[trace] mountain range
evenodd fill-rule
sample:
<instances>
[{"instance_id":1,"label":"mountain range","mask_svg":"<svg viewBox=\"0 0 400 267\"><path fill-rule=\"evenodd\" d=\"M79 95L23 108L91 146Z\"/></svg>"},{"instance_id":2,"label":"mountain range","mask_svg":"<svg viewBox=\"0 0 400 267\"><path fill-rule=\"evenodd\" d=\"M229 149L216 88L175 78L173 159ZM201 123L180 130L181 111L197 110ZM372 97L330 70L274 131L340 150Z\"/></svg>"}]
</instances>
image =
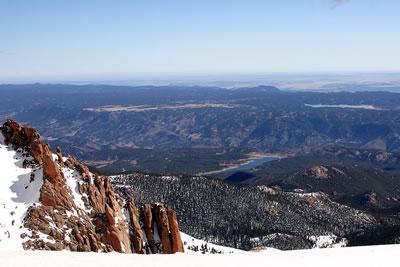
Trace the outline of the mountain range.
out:
<instances>
[{"instance_id":1,"label":"mountain range","mask_svg":"<svg viewBox=\"0 0 400 267\"><path fill-rule=\"evenodd\" d=\"M1 128L1 170L3 174L1 203L3 207L1 215L1 225L5 230L0 244L2 248L85 251L110 251L144 253L172 253L185 250L214 253L228 251L230 249L211 245L207 242L245 250L268 246L286 250L304 248L343 246L375 242L396 243L399 238L399 217L392 215L373 214L335 202L330 196L322 193L307 193L300 191L289 191L263 186L233 184L216 179L198 176L172 176L135 173L102 177L89 171L87 167L71 156L63 157L60 147L54 155L48 144L44 144L39 133L33 128L21 125L13 120L8 120ZM380 238L369 236L370 232L381 233Z\"/></svg>"},{"instance_id":2,"label":"mountain range","mask_svg":"<svg viewBox=\"0 0 400 267\"><path fill-rule=\"evenodd\" d=\"M33 126L41 132L46 141L55 146L62 146L64 150L78 155L83 152L124 148L155 148L162 149L177 148L244 147L265 151L289 148L326 146L334 144L356 147L382 149L390 151L400 150L399 129L399 112L400 94L386 92L350 92L327 93L281 91L274 87L262 86L251 88L228 89L212 87L186 87L172 86L156 87L152 86L130 87L98 85L75 86L69 85L34 85L0 85L0 91L5 102L0 108L0 119L4 120L10 117ZM316 107L311 105L326 105L321 107ZM362 106L367 108L348 108ZM339 105L348 105L340 109Z\"/></svg>"},{"instance_id":3,"label":"mountain range","mask_svg":"<svg viewBox=\"0 0 400 267\"><path fill-rule=\"evenodd\" d=\"M206 251L204 243L246 250L267 246L285 250L319 247L322 240L329 240L321 246L344 246L398 243L400 234L398 211L400 207L399 161L400 99L398 94L386 92L328 93L283 91L271 86L265 86L231 89L213 87L153 86L132 87L93 85L34 85L0 85L0 92L6 101L0 108L0 119L12 118L33 126L42 133L9 119L2 127L4 138L1 142L4 159L3 170L14 170L4 182L4 225L7 229L3 238L7 239L10 229L22 228L12 234L18 244L22 236L23 247L33 249L66 249L82 251L112 251L145 253L187 251ZM207 177L198 174L216 171L248 161L251 155L278 155L279 159L265 163L250 170L227 172ZM54 155L50 146L57 149Z\"/></svg>"}]
</instances>

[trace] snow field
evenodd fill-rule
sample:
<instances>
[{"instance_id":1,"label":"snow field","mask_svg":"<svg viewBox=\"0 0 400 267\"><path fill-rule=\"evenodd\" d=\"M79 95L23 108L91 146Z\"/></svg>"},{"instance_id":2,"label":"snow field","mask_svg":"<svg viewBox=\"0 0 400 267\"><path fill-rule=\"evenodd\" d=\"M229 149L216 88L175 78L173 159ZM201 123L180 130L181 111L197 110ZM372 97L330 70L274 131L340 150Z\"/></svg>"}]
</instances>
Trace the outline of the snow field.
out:
<instances>
[{"instance_id":1,"label":"snow field","mask_svg":"<svg viewBox=\"0 0 400 267\"><path fill-rule=\"evenodd\" d=\"M0 132L0 221L0 250L23 250L21 243L22 243L21 234L25 233L30 234L28 230L23 227L23 221L27 208L32 205L41 205L39 201L40 189L42 185L43 173L42 168L22 168L24 159L31 160L33 159L24 157L21 150L16 151L11 147L6 146L4 142L4 137ZM34 173L34 178L31 177L31 173Z\"/></svg>"},{"instance_id":2,"label":"snow field","mask_svg":"<svg viewBox=\"0 0 400 267\"><path fill-rule=\"evenodd\" d=\"M274 250L260 253L220 254L205 255L201 254L186 254L180 253L172 255L148 255L109 253L83 253L65 251L61 252L39 251L5 252L0 252L1 264L2 267L17 267L21 266L40 267L46 266L69 267L87 266L106 267L113 266L118 263L118 266L155 267L163 266L164 267L193 267L228 266L232 267L261 266L292 266L323 267L352 266L374 267L387 266L396 266L400 249L400 245L386 245L382 246L356 247L312 250L280 251Z\"/></svg>"}]
</instances>

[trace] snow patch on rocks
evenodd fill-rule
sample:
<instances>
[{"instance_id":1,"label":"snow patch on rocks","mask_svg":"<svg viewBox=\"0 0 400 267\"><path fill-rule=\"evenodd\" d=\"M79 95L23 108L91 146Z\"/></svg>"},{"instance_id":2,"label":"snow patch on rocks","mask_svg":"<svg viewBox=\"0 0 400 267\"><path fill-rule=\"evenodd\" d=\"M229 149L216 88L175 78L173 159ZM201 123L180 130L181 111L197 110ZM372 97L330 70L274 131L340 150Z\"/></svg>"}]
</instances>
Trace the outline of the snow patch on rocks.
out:
<instances>
[{"instance_id":1,"label":"snow patch on rocks","mask_svg":"<svg viewBox=\"0 0 400 267\"><path fill-rule=\"evenodd\" d=\"M28 232L23 226L23 221L27 208L32 205L40 205L39 199L40 191L43 181L43 168L30 168L32 167L23 168L23 164L25 160L33 160L33 158L24 156L24 152L19 148L16 152L12 146L7 146L4 141L4 137L0 132L0 170L2 170L0 176L0 250L23 250L21 235Z\"/></svg>"},{"instance_id":2,"label":"snow patch on rocks","mask_svg":"<svg viewBox=\"0 0 400 267\"><path fill-rule=\"evenodd\" d=\"M331 234L330 235L314 236L309 236L308 239L314 243L313 248L335 248L346 247L346 246L348 242L345 238L340 238L335 235Z\"/></svg>"}]
</instances>

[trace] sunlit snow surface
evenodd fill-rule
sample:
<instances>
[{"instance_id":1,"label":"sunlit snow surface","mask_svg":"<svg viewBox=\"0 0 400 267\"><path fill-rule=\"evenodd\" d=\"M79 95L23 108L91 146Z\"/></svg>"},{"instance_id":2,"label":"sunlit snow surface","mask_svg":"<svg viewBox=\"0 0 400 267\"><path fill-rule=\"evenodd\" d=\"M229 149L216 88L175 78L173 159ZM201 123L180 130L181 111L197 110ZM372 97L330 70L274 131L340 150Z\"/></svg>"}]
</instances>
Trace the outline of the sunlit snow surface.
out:
<instances>
[{"instance_id":1,"label":"sunlit snow surface","mask_svg":"<svg viewBox=\"0 0 400 267\"><path fill-rule=\"evenodd\" d=\"M40 205L39 199L40 189L43 183L43 172L41 168L22 168L23 162L27 158L22 155L22 151L17 152L11 147L7 147L4 142L4 136L0 133L0 219L0 250L23 250L21 243L23 241L20 237L22 233L29 233L22 227L22 220L28 207L33 204ZM36 176L31 180L31 172Z\"/></svg>"},{"instance_id":2,"label":"sunlit snow surface","mask_svg":"<svg viewBox=\"0 0 400 267\"><path fill-rule=\"evenodd\" d=\"M282 251L275 250L258 253L224 254L218 255L186 254L180 253L172 255L148 255L109 253L87 253L34 251L20 252L0 252L1 267L22 266L37 267L50 266L65 267L86 266L107 267L114 266L157 267L161 266L164 267L170 266L177 267L196 267L225 266L233 267L260 266L298 266L317 267L359 266L366 267L397 266L400 249L400 245L387 245L379 246L343 248L312 250Z\"/></svg>"},{"instance_id":3,"label":"sunlit snow surface","mask_svg":"<svg viewBox=\"0 0 400 267\"><path fill-rule=\"evenodd\" d=\"M23 219L28 208L32 205L41 205L39 199L41 186L43 185L43 171L42 167L30 168L32 167L23 168L23 164L24 160L33 160L33 157L26 157L21 149L15 151L12 146L5 146L4 137L0 132L0 250L23 250L22 242L29 237L20 238L22 233L31 235L31 231L23 227ZM76 206L83 212L89 212L83 204L82 197L79 193L77 187L78 183L81 179L80 175L77 171L66 168L62 169L67 180L67 184L72 191ZM48 241L47 236L38 232L39 236L44 240ZM59 230L53 222L50 227ZM78 215L77 210L74 209L72 214ZM56 155L52 155L56 159Z\"/></svg>"},{"instance_id":4,"label":"sunlit snow surface","mask_svg":"<svg viewBox=\"0 0 400 267\"><path fill-rule=\"evenodd\" d=\"M217 245L201 240L195 238L187 234L181 232L181 238L184 245L185 253L189 253L191 254L195 253L214 254L219 254L240 253L245 253L245 251L228 247L221 246Z\"/></svg>"}]
</instances>

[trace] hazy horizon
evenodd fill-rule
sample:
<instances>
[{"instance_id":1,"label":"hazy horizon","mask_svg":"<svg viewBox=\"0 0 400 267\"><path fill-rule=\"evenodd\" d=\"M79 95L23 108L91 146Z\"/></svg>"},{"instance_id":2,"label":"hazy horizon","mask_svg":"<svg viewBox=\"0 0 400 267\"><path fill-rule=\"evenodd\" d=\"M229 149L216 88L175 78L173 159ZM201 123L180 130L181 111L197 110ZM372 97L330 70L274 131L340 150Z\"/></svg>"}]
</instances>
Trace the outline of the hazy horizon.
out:
<instances>
[{"instance_id":1,"label":"hazy horizon","mask_svg":"<svg viewBox=\"0 0 400 267\"><path fill-rule=\"evenodd\" d=\"M209 75L263 73L291 73L400 72L400 35L395 34L400 27L398 16L400 9L400 1L356 0L342 1L334 0L264 1L260 0L244 1L238 0L200 1L120 1L116 2L102 1L52 1L48 0L34 1L0 1L0 32L2 39L0 46L0 83L12 82L19 83L30 81L67 81L124 80L154 77L177 77Z\"/></svg>"},{"instance_id":2,"label":"hazy horizon","mask_svg":"<svg viewBox=\"0 0 400 267\"><path fill-rule=\"evenodd\" d=\"M347 72L343 73L242 73L208 74L182 74L134 76L122 75L111 77L107 76L95 77L84 77L80 79L73 79L74 77L67 79L38 79L14 81L0 81L0 85L9 84L32 84L36 83L45 84L95 85L136 86L210 86L226 88L254 87L261 85L275 86L282 90L298 90L321 91L333 92L334 91L383 91L400 92L400 73L368 73Z\"/></svg>"}]
</instances>

